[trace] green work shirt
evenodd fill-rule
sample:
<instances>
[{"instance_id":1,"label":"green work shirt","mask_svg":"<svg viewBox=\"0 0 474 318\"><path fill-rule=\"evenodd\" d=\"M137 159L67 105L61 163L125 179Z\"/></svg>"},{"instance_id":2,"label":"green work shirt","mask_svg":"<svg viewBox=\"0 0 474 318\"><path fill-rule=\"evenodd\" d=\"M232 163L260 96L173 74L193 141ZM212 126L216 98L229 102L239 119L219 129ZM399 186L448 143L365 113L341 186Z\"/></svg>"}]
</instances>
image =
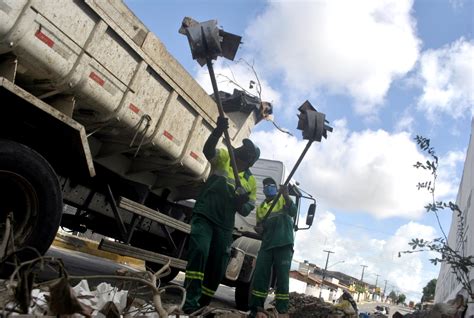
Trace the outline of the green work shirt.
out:
<instances>
[{"instance_id":1,"label":"green work shirt","mask_svg":"<svg viewBox=\"0 0 474 318\"><path fill-rule=\"evenodd\" d=\"M200 193L194 206L193 213L202 215L218 226L224 229L233 230L235 219L235 212L239 212L241 215L246 216L254 209L256 197L256 182L254 177L249 170L244 171L239 173L239 178L242 186L249 194L249 201L245 203L240 211L236 211L235 198L235 180L229 157L228 151L224 149L217 149L215 157L210 160L211 166L211 174Z\"/></svg>"},{"instance_id":2,"label":"green work shirt","mask_svg":"<svg viewBox=\"0 0 474 318\"><path fill-rule=\"evenodd\" d=\"M292 245L294 242L293 219L296 215L297 211L296 205L290 200L288 207L285 207L286 201L283 196L281 196L266 220L264 219L261 249L267 250L275 247L279 247L287 245ZM272 204L273 200L269 201L270 202L263 201L257 209L257 222L261 222Z\"/></svg>"}]
</instances>

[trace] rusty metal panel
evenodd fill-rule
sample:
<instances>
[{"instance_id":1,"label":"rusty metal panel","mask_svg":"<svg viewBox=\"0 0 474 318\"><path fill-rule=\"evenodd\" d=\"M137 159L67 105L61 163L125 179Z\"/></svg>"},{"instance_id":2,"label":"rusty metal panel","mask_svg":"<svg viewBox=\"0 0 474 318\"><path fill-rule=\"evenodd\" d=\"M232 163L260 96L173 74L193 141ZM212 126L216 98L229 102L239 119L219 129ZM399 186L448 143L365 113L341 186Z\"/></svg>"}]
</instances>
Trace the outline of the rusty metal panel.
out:
<instances>
[{"instance_id":1,"label":"rusty metal panel","mask_svg":"<svg viewBox=\"0 0 474 318\"><path fill-rule=\"evenodd\" d=\"M148 32L148 30L144 24L135 16L121 0L93 0L94 4L99 8L112 20L116 22L118 27L122 30L139 46L141 46Z\"/></svg>"},{"instance_id":2,"label":"rusty metal panel","mask_svg":"<svg viewBox=\"0 0 474 318\"><path fill-rule=\"evenodd\" d=\"M202 116L209 122L214 122L218 115L217 107L214 101L171 54L167 50L158 38L154 34L149 32L141 48L146 55L150 58L155 65L163 71L178 88L177 91L183 98L192 100L192 104L197 106Z\"/></svg>"},{"instance_id":3,"label":"rusty metal panel","mask_svg":"<svg viewBox=\"0 0 474 318\"><path fill-rule=\"evenodd\" d=\"M84 47L90 35L93 31L95 26L99 20L98 16L84 3L80 1L62 0L49 1L39 0L33 0L31 5L38 13L53 24L56 28L60 30L79 46Z\"/></svg>"}]
</instances>

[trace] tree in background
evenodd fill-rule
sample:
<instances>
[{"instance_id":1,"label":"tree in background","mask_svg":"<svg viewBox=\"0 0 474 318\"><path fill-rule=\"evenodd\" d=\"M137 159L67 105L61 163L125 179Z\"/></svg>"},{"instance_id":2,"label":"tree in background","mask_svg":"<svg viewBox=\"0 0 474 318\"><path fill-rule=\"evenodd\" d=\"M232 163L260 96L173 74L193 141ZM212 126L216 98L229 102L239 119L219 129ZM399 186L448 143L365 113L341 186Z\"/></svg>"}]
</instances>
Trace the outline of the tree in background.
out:
<instances>
[{"instance_id":1,"label":"tree in background","mask_svg":"<svg viewBox=\"0 0 474 318\"><path fill-rule=\"evenodd\" d=\"M395 304L398 299L398 297L394 291L392 290L388 296L388 298L392 300L393 304L394 302Z\"/></svg>"},{"instance_id":2,"label":"tree in background","mask_svg":"<svg viewBox=\"0 0 474 318\"><path fill-rule=\"evenodd\" d=\"M437 279L432 279L432 280L427 283L427 284L423 289L423 291L422 302L433 301L434 299L435 291L436 287Z\"/></svg>"},{"instance_id":3,"label":"tree in background","mask_svg":"<svg viewBox=\"0 0 474 318\"><path fill-rule=\"evenodd\" d=\"M406 299L406 296L404 294L400 294L398 297L398 298L396 302L398 304L404 304Z\"/></svg>"}]
</instances>

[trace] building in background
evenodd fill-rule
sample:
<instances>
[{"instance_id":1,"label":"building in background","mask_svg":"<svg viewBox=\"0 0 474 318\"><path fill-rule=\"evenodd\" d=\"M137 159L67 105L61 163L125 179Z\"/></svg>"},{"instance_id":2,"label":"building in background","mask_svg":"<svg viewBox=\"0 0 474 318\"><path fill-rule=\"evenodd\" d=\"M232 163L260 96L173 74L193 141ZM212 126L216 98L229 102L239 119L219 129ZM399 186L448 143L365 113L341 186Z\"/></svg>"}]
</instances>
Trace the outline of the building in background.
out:
<instances>
[{"instance_id":1,"label":"building in background","mask_svg":"<svg viewBox=\"0 0 474 318\"><path fill-rule=\"evenodd\" d=\"M324 279L324 283L322 283L322 269L316 265L308 262L299 263L298 269L290 271L290 292L304 293L304 294L317 297L321 296L325 301L330 302L335 301L341 297L344 290L352 292L349 285L342 282L333 273L339 274L354 280L356 279L350 276L337 272L327 271Z\"/></svg>"},{"instance_id":2,"label":"building in background","mask_svg":"<svg viewBox=\"0 0 474 318\"><path fill-rule=\"evenodd\" d=\"M471 133L469 146L467 152L462 178L456 199L456 203L462 212L463 217L465 221L463 233L458 233L458 227L459 219L455 213L453 213L451 225L448 237L448 242L451 247L459 251L463 251L465 255L474 255L474 164L474 117L471 124ZM456 280L456 276L452 273L449 264L442 263L436 287L435 298L435 303L447 301L454 298L462 289L462 285ZM471 270L470 277L470 284L474 285L474 271Z\"/></svg>"}]
</instances>

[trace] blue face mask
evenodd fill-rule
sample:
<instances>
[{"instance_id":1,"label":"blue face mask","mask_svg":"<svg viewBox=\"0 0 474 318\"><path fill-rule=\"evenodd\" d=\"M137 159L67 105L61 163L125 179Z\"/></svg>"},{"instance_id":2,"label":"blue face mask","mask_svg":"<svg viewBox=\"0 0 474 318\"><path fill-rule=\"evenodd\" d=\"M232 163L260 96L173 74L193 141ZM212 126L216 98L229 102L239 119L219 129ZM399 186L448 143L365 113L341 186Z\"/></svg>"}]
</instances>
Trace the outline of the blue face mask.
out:
<instances>
[{"instance_id":1,"label":"blue face mask","mask_svg":"<svg viewBox=\"0 0 474 318\"><path fill-rule=\"evenodd\" d=\"M265 195L265 196L270 197L275 197L277 194L277 186L274 184L264 185L263 191Z\"/></svg>"}]
</instances>

